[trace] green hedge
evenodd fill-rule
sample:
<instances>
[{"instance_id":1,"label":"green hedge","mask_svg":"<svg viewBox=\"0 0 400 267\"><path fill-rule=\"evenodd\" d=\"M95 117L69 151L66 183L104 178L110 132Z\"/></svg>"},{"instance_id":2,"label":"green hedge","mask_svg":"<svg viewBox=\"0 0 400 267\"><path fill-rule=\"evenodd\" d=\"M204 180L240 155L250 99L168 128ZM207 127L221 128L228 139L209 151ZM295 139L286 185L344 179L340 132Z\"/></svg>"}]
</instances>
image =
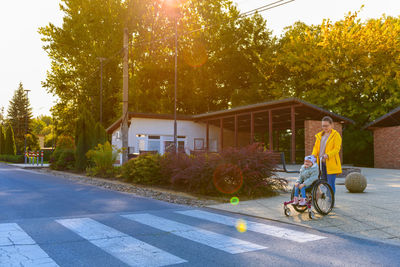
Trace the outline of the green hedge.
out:
<instances>
[{"instance_id":1,"label":"green hedge","mask_svg":"<svg viewBox=\"0 0 400 267\"><path fill-rule=\"evenodd\" d=\"M0 156L0 161L4 161L12 163L24 163L24 156L22 155L11 155L3 154L1 155Z\"/></svg>"},{"instance_id":2,"label":"green hedge","mask_svg":"<svg viewBox=\"0 0 400 267\"><path fill-rule=\"evenodd\" d=\"M140 184L145 184L149 185L154 184L163 184L161 170L160 161L160 155L156 154L143 154L136 158L132 159L127 162L121 167L121 171L122 177L124 177L126 181L135 183Z\"/></svg>"},{"instance_id":3,"label":"green hedge","mask_svg":"<svg viewBox=\"0 0 400 267\"><path fill-rule=\"evenodd\" d=\"M50 167L51 169L60 170L70 170L74 169L75 161L75 150L73 149L60 149L58 148L51 154L50 159Z\"/></svg>"}]
</instances>

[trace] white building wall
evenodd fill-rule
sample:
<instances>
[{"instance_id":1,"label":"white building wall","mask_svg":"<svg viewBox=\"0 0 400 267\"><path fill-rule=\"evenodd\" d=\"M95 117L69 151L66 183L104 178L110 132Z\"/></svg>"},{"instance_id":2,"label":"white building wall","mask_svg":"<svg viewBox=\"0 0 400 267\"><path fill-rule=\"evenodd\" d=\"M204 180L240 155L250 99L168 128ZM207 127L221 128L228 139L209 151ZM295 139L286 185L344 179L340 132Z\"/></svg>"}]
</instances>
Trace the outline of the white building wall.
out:
<instances>
[{"instance_id":1,"label":"white building wall","mask_svg":"<svg viewBox=\"0 0 400 267\"><path fill-rule=\"evenodd\" d=\"M144 135L167 136L173 138L174 130L174 120L144 118L133 118L130 120L128 145L135 153L139 153L139 139L136 135ZM185 136L185 152L189 154L190 150L194 150L194 138L200 138L204 139L204 146L206 146L206 124L183 120L177 120L177 136ZM210 150L215 152L218 150L219 136L219 127L209 125L209 136ZM112 133L112 145L119 149L122 147L121 131L119 127Z\"/></svg>"}]
</instances>

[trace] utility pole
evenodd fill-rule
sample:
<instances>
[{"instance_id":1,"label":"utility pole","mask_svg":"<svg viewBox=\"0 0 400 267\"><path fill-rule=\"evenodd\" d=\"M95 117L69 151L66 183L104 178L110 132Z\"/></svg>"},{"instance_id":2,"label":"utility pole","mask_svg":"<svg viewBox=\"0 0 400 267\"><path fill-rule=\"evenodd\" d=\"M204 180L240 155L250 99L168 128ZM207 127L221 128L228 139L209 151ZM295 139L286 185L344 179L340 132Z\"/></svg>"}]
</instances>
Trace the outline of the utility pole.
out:
<instances>
[{"instance_id":1,"label":"utility pole","mask_svg":"<svg viewBox=\"0 0 400 267\"><path fill-rule=\"evenodd\" d=\"M24 163L27 164L26 150L27 142L26 138L27 132L27 117L26 115L28 114L25 114L25 134L24 138L25 136L24 141ZM27 90L25 89L26 96L28 99L28 94L30 91L31 90Z\"/></svg>"},{"instance_id":2,"label":"utility pole","mask_svg":"<svg viewBox=\"0 0 400 267\"><path fill-rule=\"evenodd\" d=\"M100 120L100 124L102 124L102 117L103 111L102 113L103 96L103 61L107 60L105 59L107 58L99 57L98 60L100 60L100 70L101 68L100 75L100 107L100 117L99 115Z\"/></svg>"},{"instance_id":3,"label":"utility pole","mask_svg":"<svg viewBox=\"0 0 400 267\"><path fill-rule=\"evenodd\" d=\"M123 69L123 104L122 123L121 127L122 137L122 146L123 150L122 155L122 164L128 161L128 87L128 52L129 54L128 45L129 39L128 34L128 30L126 27L124 30L124 40L123 44L124 48Z\"/></svg>"},{"instance_id":4,"label":"utility pole","mask_svg":"<svg viewBox=\"0 0 400 267\"><path fill-rule=\"evenodd\" d=\"M179 10L175 9L175 74L174 93L174 145L176 155L178 152L177 131L177 77L177 62L178 46L177 29L178 15L178 11Z\"/></svg>"}]
</instances>

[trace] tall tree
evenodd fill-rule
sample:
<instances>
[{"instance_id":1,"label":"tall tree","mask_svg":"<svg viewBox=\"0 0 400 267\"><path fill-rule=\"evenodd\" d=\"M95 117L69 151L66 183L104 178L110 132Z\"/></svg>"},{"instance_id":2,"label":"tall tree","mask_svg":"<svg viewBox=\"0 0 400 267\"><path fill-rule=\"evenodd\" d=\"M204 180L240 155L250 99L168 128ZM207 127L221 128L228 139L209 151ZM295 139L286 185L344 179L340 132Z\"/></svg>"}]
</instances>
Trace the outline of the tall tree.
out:
<instances>
[{"instance_id":1,"label":"tall tree","mask_svg":"<svg viewBox=\"0 0 400 267\"><path fill-rule=\"evenodd\" d=\"M39 29L39 33L43 36L42 40L46 43L44 47L51 60L51 68L43 84L48 92L58 97L58 101L52 109L53 116L57 123L58 134L65 134L74 135L76 121L80 107L85 107L91 110L95 114L99 114L99 86L100 82L99 57L107 58L103 70L103 123L108 126L117 116L117 112L120 100L121 72L119 65L121 61L120 53L122 48L123 32L123 21L124 11L121 5L121 0L62 0L60 8L64 13L63 23L60 28L51 23Z\"/></svg>"},{"instance_id":2,"label":"tall tree","mask_svg":"<svg viewBox=\"0 0 400 267\"><path fill-rule=\"evenodd\" d=\"M7 117L8 121L12 127L14 132L17 151L18 154L23 152L24 148L24 137L26 132L30 133L30 123L32 116L32 109L29 100L21 82L18 87L15 91L13 97L9 102L8 113Z\"/></svg>"},{"instance_id":3,"label":"tall tree","mask_svg":"<svg viewBox=\"0 0 400 267\"><path fill-rule=\"evenodd\" d=\"M5 147L4 154L12 155L16 155L16 146L15 142L13 129L11 125L9 124L6 131L5 143Z\"/></svg>"},{"instance_id":4,"label":"tall tree","mask_svg":"<svg viewBox=\"0 0 400 267\"><path fill-rule=\"evenodd\" d=\"M5 132L4 128L2 124L0 124L0 154L5 154L5 147L6 141Z\"/></svg>"},{"instance_id":5,"label":"tall tree","mask_svg":"<svg viewBox=\"0 0 400 267\"><path fill-rule=\"evenodd\" d=\"M87 109L81 109L79 117L76 123L76 130L75 137L76 151L75 155L76 163L76 169L81 170L85 170L87 166L88 162L86 157L86 153L95 146L96 133L94 132L95 128L95 124L92 116Z\"/></svg>"}]
</instances>

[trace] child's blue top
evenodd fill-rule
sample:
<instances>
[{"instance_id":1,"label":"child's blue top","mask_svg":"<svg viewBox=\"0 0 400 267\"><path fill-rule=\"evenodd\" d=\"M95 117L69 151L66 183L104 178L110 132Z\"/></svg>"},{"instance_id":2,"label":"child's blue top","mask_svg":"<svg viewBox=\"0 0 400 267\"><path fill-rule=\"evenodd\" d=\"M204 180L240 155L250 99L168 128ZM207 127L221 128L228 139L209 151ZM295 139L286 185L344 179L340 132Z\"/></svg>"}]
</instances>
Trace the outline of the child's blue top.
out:
<instances>
[{"instance_id":1,"label":"child's blue top","mask_svg":"<svg viewBox=\"0 0 400 267\"><path fill-rule=\"evenodd\" d=\"M295 181L298 183L304 183L308 188L314 181L318 180L319 173L319 169L317 163L316 163L311 166L312 167L306 168L303 164L300 170L300 174L298 179Z\"/></svg>"}]
</instances>

